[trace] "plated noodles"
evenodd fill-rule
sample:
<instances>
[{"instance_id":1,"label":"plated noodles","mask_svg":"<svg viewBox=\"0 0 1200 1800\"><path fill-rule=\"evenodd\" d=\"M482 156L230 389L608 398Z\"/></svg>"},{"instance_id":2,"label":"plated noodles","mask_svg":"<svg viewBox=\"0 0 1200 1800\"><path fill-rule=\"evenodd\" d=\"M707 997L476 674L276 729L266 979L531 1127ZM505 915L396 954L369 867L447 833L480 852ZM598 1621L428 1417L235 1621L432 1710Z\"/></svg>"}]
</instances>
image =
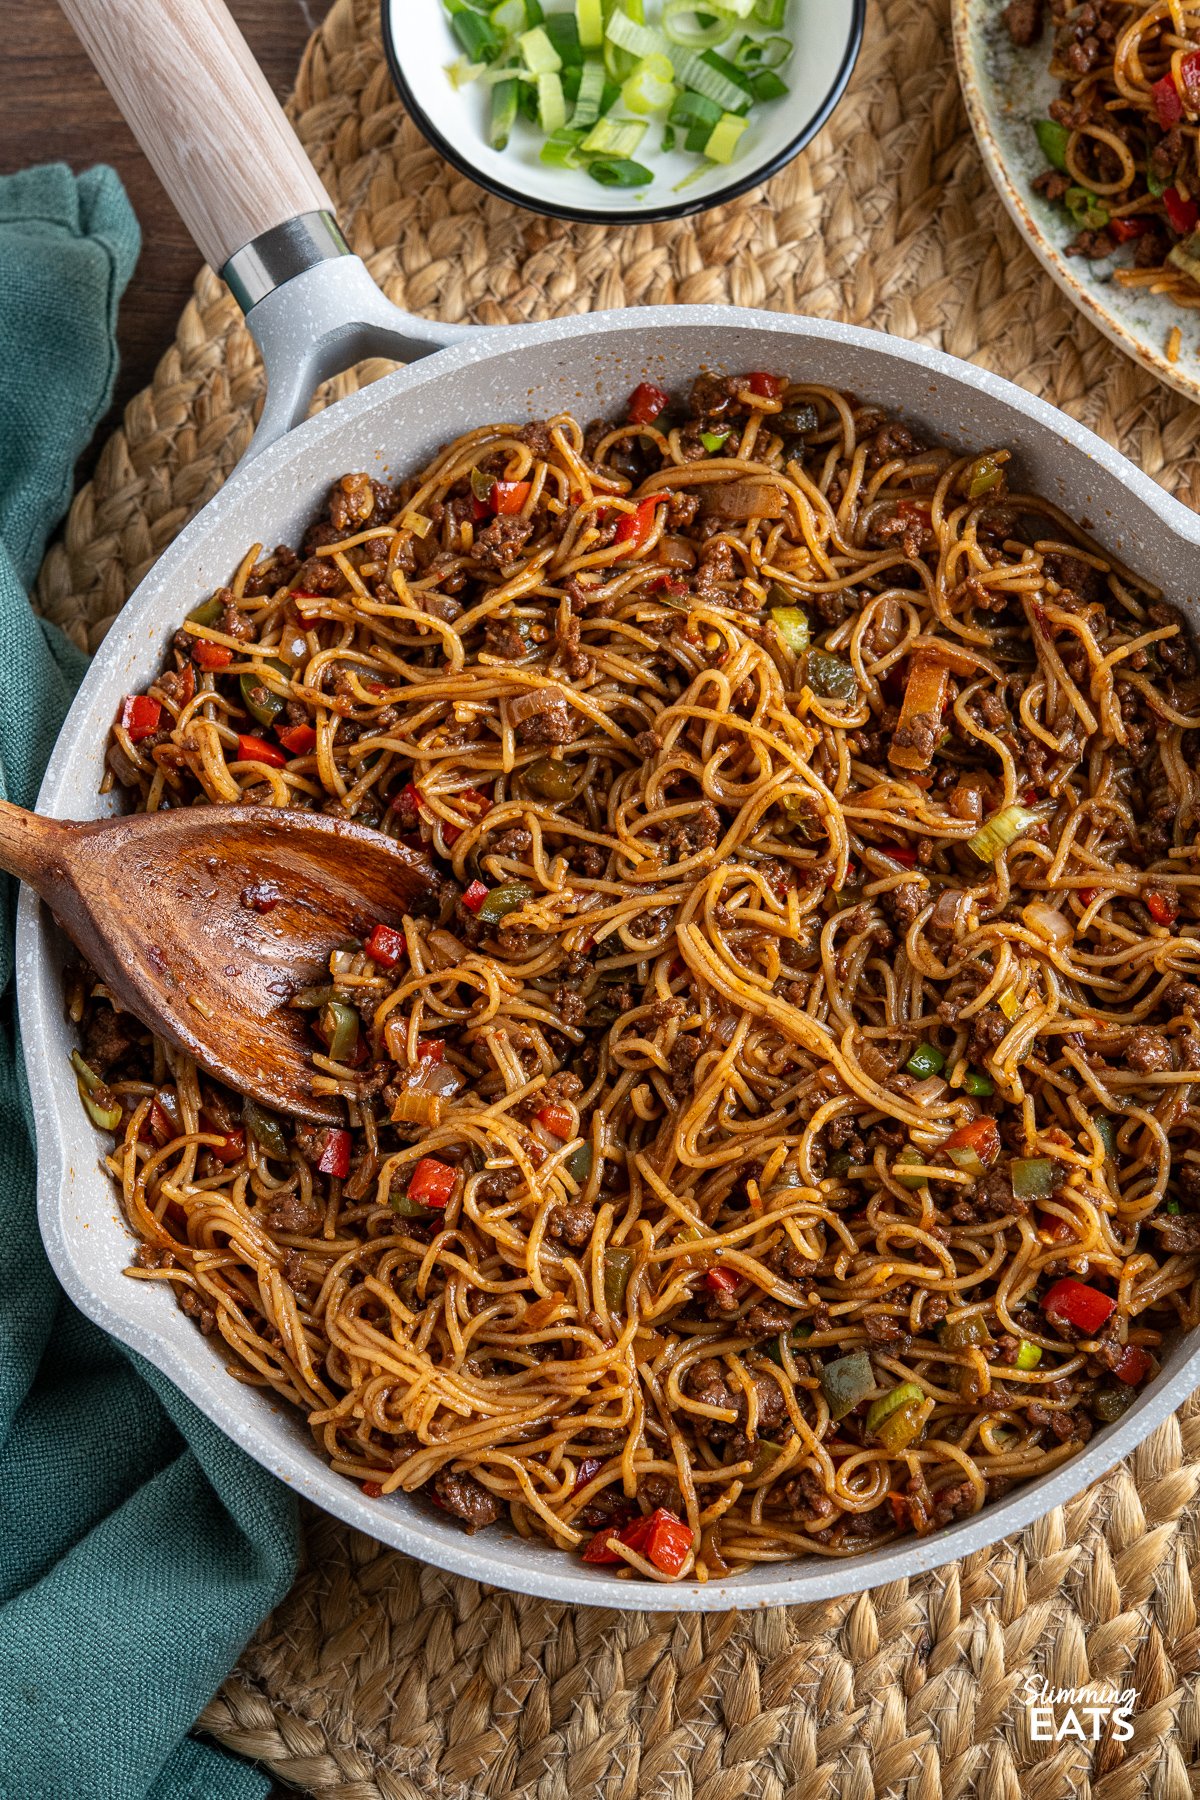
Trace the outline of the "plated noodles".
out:
<instances>
[{"instance_id":1,"label":"plated noodles","mask_svg":"<svg viewBox=\"0 0 1200 1800\"><path fill-rule=\"evenodd\" d=\"M86 970L72 981L85 1102L116 1139L109 1161L139 1243L133 1275L167 1285L201 1329L225 1340L231 1371L300 1407L323 1457L369 1494L418 1493L477 1528L498 1520L621 1574L706 1579L807 1553L839 1557L942 1525L1069 1458L1155 1374L1171 1335L1198 1322L1200 979L1196 659L1183 619L1047 501L1012 489L1004 450L954 455L847 393L758 371L697 380L686 398L642 382L616 424L488 424L458 439L395 489L356 473L339 480L300 552L251 548L232 582L181 626L159 680L125 702L107 751L110 773L136 807L248 801L326 808L423 845L444 879L435 913L384 920L301 994L325 1091L345 1099L344 1130L265 1116L119 1015Z\"/></svg>"}]
</instances>

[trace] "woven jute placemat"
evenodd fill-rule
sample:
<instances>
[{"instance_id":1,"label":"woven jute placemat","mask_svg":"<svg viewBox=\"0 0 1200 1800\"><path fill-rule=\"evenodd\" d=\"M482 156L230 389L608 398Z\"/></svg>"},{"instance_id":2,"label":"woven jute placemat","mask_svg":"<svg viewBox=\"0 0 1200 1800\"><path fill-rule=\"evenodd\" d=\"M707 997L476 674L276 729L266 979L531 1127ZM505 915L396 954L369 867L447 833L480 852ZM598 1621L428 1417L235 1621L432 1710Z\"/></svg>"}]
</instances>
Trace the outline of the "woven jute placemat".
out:
<instances>
[{"instance_id":1,"label":"woven jute placemat","mask_svg":"<svg viewBox=\"0 0 1200 1800\"><path fill-rule=\"evenodd\" d=\"M200 1721L213 1736L323 1800L775 1800L962 1800L1181 1799L1200 1791L1200 1630L1198 1626L1200 1402L1192 1402L1114 1473L1013 1540L928 1575L825 1606L701 1617L576 1610L499 1593L426 1569L319 1515L308 1518L306 1571ZM763 189L698 220L614 230L545 221L492 199L445 167L400 112L380 51L374 0L341 0L306 52L293 113L358 249L393 299L418 313L490 324L641 302L729 302L837 317L923 339L1021 381L1106 436L1182 498L1200 505L1197 410L1144 375L1076 315L1025 250L990 190L966 125L953 71L946 0L874 0L866 45L847 98L812 148ZM262 384L255 353L233 301L206 271L151 386L132 403L41 572L39 604L90 647L160 551L223 481L247 443ZM1096 1684L1138 1689L1130 1738L1041 1740L1026 1698L1030 1681L1073 1690ZM334 393L380 371L368 367L334 385Z\"/></svg>"}]
</instances>

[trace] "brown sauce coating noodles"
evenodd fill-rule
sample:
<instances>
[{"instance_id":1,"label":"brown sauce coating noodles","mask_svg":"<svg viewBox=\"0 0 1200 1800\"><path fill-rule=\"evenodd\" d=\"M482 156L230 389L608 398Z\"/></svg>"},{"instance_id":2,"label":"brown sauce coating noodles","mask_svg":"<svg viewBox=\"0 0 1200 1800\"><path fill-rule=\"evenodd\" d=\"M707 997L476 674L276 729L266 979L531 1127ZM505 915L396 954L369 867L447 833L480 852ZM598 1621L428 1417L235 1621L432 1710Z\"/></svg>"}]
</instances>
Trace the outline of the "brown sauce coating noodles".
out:
<instances>
[{"instance_id":1,"label":"brown sauce coating noodles","mask_svg":"<svg viewBox=\"0 0 1200 1800\"><path fill-rule=\"evenodd\" d=\"M133 1274L171 1285L185 1311L227 1345L231 1371L302 1408L322 1456L372 1494L421 1490L476 1529L503 1515L523 1534L662 1578L705 1578L808 1552L837 1557L942 1524L1069 1457L1155 1373L1170 1335L1197 1322L1200 1174L1193 1096L1200 1065L1200 873L1195 849L1200 681L1183 619L1045 500L1010 489L1004 451L955 456L846 393L760 375L700 379L674 403L645 383L619 425L487 425L459 439L398 488L346 475L300 551L251 549L232 583L184 625L135 725L113 727L108 768L136 807L258 801L341 812L427 847L446 876L439 911L332 955L327 985L306 995L323 1084L347 1105L344 1135L262 1116L114 1012L86 970L70 994L101 1101L122 1110L110 1165L140 1244Z\"/></svg>"}]
</instances>

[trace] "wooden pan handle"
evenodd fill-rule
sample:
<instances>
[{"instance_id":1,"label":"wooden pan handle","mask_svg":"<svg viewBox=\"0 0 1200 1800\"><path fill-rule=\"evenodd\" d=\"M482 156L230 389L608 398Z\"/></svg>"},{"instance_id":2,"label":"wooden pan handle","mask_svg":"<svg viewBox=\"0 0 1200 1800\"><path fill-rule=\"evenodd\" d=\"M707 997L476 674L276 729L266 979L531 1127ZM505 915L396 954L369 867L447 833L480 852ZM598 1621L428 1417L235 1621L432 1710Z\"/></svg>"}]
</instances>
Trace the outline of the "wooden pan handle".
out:
<instances>
[{"instance_id":1,"label":"wooden pan handle","mask_svg":"<svg viewBox=\"0 0 1200 1800\"><path fill-rule=\"evenodd\" d=\"M262 233L303 213L333 208L323 186L239 30L220 0L67 0L59 2L208 262L219 271L235 251Z\"/></svg>"}]
</instances>

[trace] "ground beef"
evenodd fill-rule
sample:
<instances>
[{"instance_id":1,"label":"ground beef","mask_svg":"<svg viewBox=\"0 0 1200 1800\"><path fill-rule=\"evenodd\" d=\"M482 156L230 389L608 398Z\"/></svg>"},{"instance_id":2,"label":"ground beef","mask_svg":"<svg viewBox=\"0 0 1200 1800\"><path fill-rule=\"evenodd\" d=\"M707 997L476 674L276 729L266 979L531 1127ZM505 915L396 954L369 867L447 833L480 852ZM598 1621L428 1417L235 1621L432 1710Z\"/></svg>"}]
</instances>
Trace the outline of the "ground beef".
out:
<instances>
[{"instance_id":1,"label":"ground beef","mask_svg":"<svg viewBox=\"0 0 1200 1800\"><path fill-rule=\"evenodd\" d=\"M672 1092L678 1097L684 1097L692 1091L694 1076L694 1065L702 1053L703 1047L699 1037L689 1034L680 1034L676 1038L669 1057Z\"/></svg>"},{"instance_id":2,"label":"ground beef","mask_svg":"<svg viewBox=\"0 0 1200 1800\"><path fill-rule=\"evenodd\" d=\"M531 831L523 825L517 825L509 828L487 843L487 854L502 856L517 859L524 857L531 851L533 839Z\"/></svg>"},{"instance_id":3,"label":"ground beef","mask_svg":"<svg viewBox=\"0 0 1200 1800\"><path fill-rule=\"evenodd\" d=\"M669 492L666 523L668 531L675 532L691 524L695 519L699 506L699 499L696 494L685 490L673 490Z\"/></svg>"},{"instance_id":4,"label":"ground beef","mask_svg":"<svg viewBox=\"0 0 1200 1800\"><path fill-rule=\"evenodd\" d=\"M253 621L243 613L230 596L224 606L218 624L218 630L243 642L251 641L256 635L256 627Z\"/></svg>"},{"instance_id":5,"label":"ground beef","mask_svg":"<svg viewBox=\"0 0 1200 1800\"><path fill-rule=\"evenodd\" d=\"M513 515L500 515L475 536L472 551L473 558L485 567L501 573L507 572L516 562L535 529L534 521Z\"/></svg>"},{"instance_id":6,"label":"ground beef","mask_svg":"<svg viewBox=\"0 0 1200 1800\"><path fill-rule=\"evenodd\" d=\"M331 488L328 507L330 523L337 535L349 534L360 529L370 521L376 509L375 491L370 477L364 473L348 473L340 478Z\"/></svg>"},{"instance_id":7,"label":"ground beef","mask_svg":"<svg viewBox=\"0 0 1200 1800\"><path fill-rule=\"evenodd\" d=\"M1166 1034L1146 1027L1142 1027L1129 1033L1125 1041L1124 1052L1125 1059L1131 1068L1140 1072L1150 1072L1166 1070L1172 1067L1170 1042Z\"/></svg>"},{"instance_id":8,"label":"ground beef","mask_svg":"<svg viewBox=\"0 0 1200 1800\"><path fill-rule=\"evenodd\" d=\"M719 601L723 598L722 585L732 582L736 572L733 550L725 538L717 538L708 543L702 552L696 576L696 593L700 599L708 602Z\"/></svg>"},{"instance_id":9,"label":"ground beef","mask_svg":"<svg viewBox=\"0 0 1200 1800\"><path fill-rule=\"evenodd\" d=\"M978 1215L984 1218L997 1218L1007 1216L1023 1216L1031 1210L1029 1201L1014 1195L1011 1174L1011 1160L1006 1154L996 1166L978 1182L973 1196Z\"/></svg>"},{"instance_id":10,"label":"ground beef","mask_svg":"<svg viewBox=\"0 0 1200 1800\"><path fill-rule=\"evenodd\" d=\"M714 848L722 836L722 823L719 811L709 800L702 800L690 818L676 822L668 829L663 846L675 861L682 861Z\"/></svg>"},{"instance_id":11,"label":"ground beef","mask_svg":"<svg viewBox=\"0 0 1200 1800\"><path fill-rule=\"evenodd\" d=\"M1162 1247L1171 1254L1193 1255L1200 1252L1200 1216L1181 1215L1168 1215L1153 1217L1145 1223L1158 1234Z\"/></svg>"},{"instance_id":12,"label":"ground beef","mask_svg":"<svg viewBox=\"0 0 1200 1800\"><path fill-rule=\"evenodd\" d=\"M552 456L554 447L549 426L545 421L531 421L520 428L516 434L520 441L533 450L535 455L544 460Z\"/></svg>"},{"instance_id":13,"label":"ground beef","mask_svg":"<svg viewBox=\"0 0 1200 1800\"><path fill-rule=\"evenodd\" d=\"M1167 672L1178 679L1186 679L1194 673L1196 661L1191 633L1181 613L1175 608L1165 603L1155 602L1148 607L1148 617L1155 627L1174 625L1179 628L1175 637L1161 640L1154 646L1159 662Z\"/></svg>"},{"instance_id":14,"label":"ground beef","mask_svg":"<svg viewBox=\"0 0 1200 1800\"><path fill-rule=\"evenodd\" d=\"M834 1502L825 1491L817 1474L808 1468L787 1479L777 1495L772 1494L772 1501L778 1500L792 1519L811 1518L828 1519L835 1510Z\"/></svg>"},{"instance_id":15,"label":"ground beef","mask_svg":"<svg viewBox=\"0 0 1200 1800\"><path fill-rule=\"evenodd\" d=\"M723 1364L717 1358L705 1358L694 1364L685 1377L683 1384L686 1392L701 1403L738 1412L736 1423L697 1417L694 1422L696 1429L715 1443L731 1441L735 1447L746 1442L744 1429L747 1413L747 1398L742 1388L735 1390L727 1383ZM779 1384L769 1376L754 1376L753 1381L758 1401L758 1436L769 1436L781 1423L786 1414L786 1405Z\"/></svg>"},{"instance_id":16,"label":"ground beef","mask_svg":"<svg viewBox=\"0 0 1200 1800\"><path fill-rule=\"evenodd\" d=\"M300 1191L290 1189L265 1196L261 1203L261 1219L268 1232L310 1237L319 1227L324 1216L324 1208L313 1198L306 1199Z\"/></svg>"},{"instance_id":17,"label":"ground beef","mask_svg":"<svg viewBox=\"0 0 1200 1800\"><path fill-rule=\"evenodd\" d=\"M970 1481L964 1480L937 1491L933 1496L932 1521L937 1526L943 1526L955 1518L964 1516L974 1509L976 1502L976 1489Z\"/></svg>"},{"instance_id":18,"label":"ground beef","mask_svg":"<svg viewBox=\"0 0 1200 1800\"><path fill-rule=\"evenodd\" d=\"M790 1330L795 1320L795 1314L770 1298L754 1303L740 1321L742 1329L746 1334L755 1339L771 1338Z\"/></svg>"},{"instance_id":19,"label":"ground beef","mask_svg":"<svg viewBox=\"0 0 1200 1800\"><path fill-rule=\"evenodd\" d=\"M1163 1003L1174 1013L1181 1012L1186 1008L1200 1009L1200 986L1177 977L1169 981L1162 994Z\"/></svg>"},{"instance_id":20,"label":"ground beef","mask_svg":"<svg viewBox=\"0 0 1200 1800\"><path fill-rule=\"evenodd\" d=\"M1047 552L1043 559L1043 568L1061 587L1070 590L1089 603L1102 601L1107 591L1107 580L1102 572L1080 558L1063 552Z\"/></svg>"},{"instance_id":21,"label":"ground beef","mask_svg":"<svg viewBox=\"0 0 1200 1800\"><path fill-rule=\"evenodd\" d=\"M929 900L929 890L917 882L902 882L893 889L878 895L879 904L898 930L904 934Z\"/></svg>"},{"instance_id":22,"label":"ground beef","mask_svg":"<svg viewBox=\"0 0 1200 1800\"><path fill-rule=\"evenodd\" d=\"M521 719L516 728L516 734L519 741L525 744L565 744L573 741L584 727L584 722L571 706L562 689L554 686L541 690L541 707L539 711Z\"/></svg>"},{"instance_id":23,"label":"ground beef","mask_svg":"<svg viewBox=\"0 0 1200 1800\"><path fill-rule=\"evenodd\" d=\"M551 1209L547 1223L547 1232L549 1236L574 1248L579 1248L587 1244L590 1239L595 1221L594 1213L589 1206L578 1204L560 1204Z\"/></svg>"},{"instance_id":24,"label":"ground beef","mask_svg":"<svg viewBox=\"0 0 1200 1800\"><path fill-rule=\"evenodd\" d=\"M702 374L695 379L689 398L689 410L692 415L702 419L722 417L731 411L740 402L740 391L738 383L730 377L720 378Z\"/></svg>"},{"instance_id":25,"label":"ground beef","mask_svg":"<svg viewBox=\"0 0 1200 1800\"><path fill-rule=\"evenodd\" d=\"M907 1351L911 1343L911 1337L900 1320L885 1314L867 1314L861 1319L862 1327L870 1344L893 1347L902 1354Z\"/></svg>"},{"instance_id":26,"label":"ground beef","mask_svg":"<svg viewBox=\"0 0 1200 1800\"><path fill-rule=\"evenodd\" d=\"M576 990L565 985L559 985L555 990L552 1003L556 1017L570 1030L582 1025L587 1013L587 1004Z\"/></svg>"},{"instance_id":27,"label":"ground beef","mask_svg":"<svg viewBox=\"0 0 1200 1800\"><path fill-rule=\"evenodd\" d=\"M131 1015L117 1011L107 1004L98 1004L88 1010L83 1029L83 1059L101 1076L105 1075L128 1054L142 1034L141 1027Z\"/></svg>"},{"instance_id":28,"label":"ground beef","mask_svg":"<svg viewBox=\"0 0 1200 1800\"><path fill-rule=\"evenodd\" d=\"M489 1490L471 1476L442 1469L433 1479L433 1490L442 1508L465 1522L469 1535L493 1523L500 1515L501 1505Z\"/></svg>"},{"instance_id":29,"label":"ground beef","mask_svg":"<svg viewBox=\"0 0 1200 1800\"><path fill-rule=\"evenodd\" d=\"M999 1044L1008 1032L1009 1024L999 1009L988 1006L970 1020L971 1029L968 1050L969 1059L978 1063L984 1061Z\"/></svg>"}]
</instances>

